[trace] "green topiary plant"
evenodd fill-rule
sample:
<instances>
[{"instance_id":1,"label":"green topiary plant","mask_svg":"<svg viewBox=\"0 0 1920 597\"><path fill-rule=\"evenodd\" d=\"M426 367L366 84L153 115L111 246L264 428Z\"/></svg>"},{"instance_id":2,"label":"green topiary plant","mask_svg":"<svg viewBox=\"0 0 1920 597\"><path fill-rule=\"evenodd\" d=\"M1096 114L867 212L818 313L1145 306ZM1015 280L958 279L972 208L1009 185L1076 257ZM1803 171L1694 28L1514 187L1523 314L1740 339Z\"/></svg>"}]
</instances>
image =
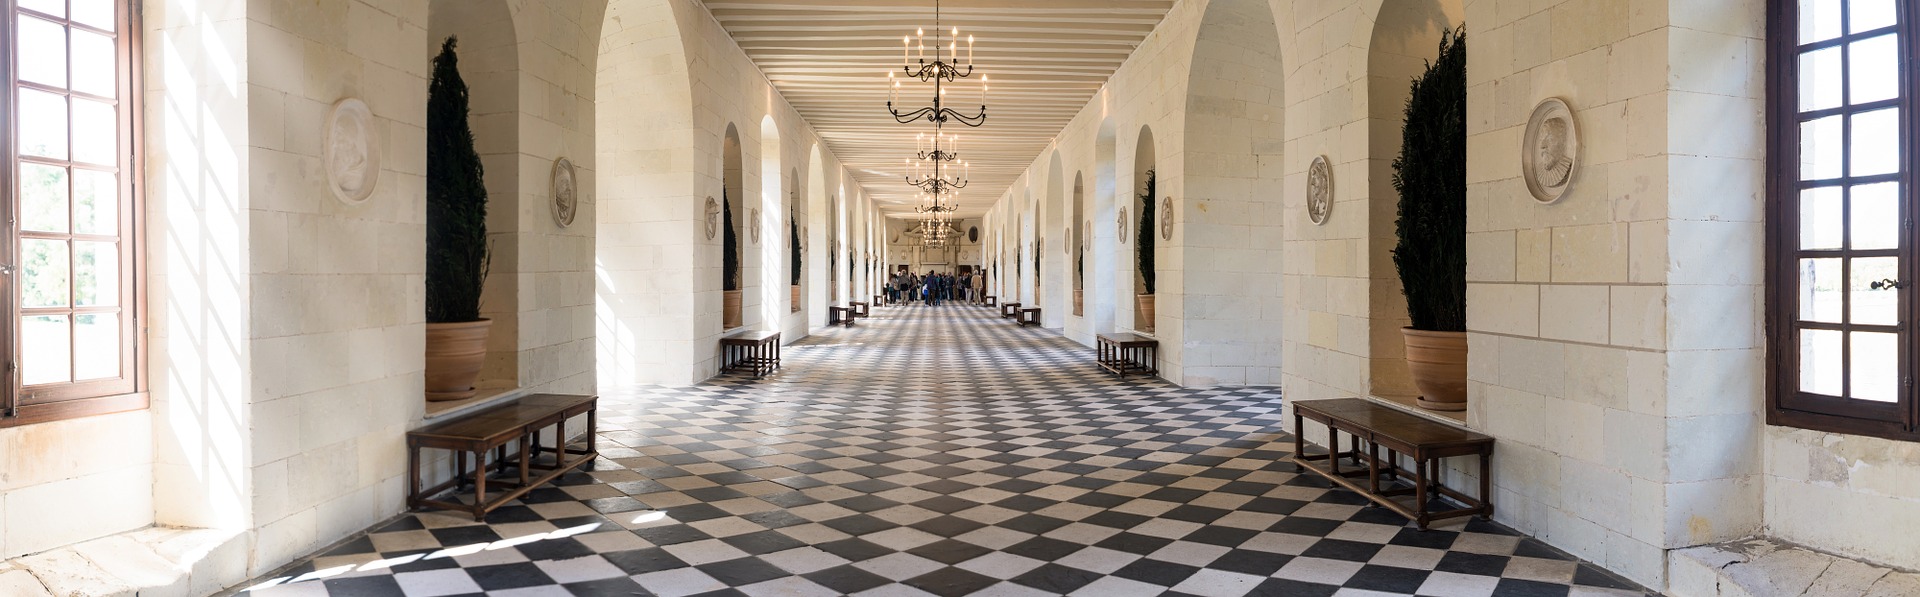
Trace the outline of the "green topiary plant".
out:
<instances>
[{"instance_id":1,"label":"green topiary plant","mask_svg":"<svg viewBox=\"0 0 1920 597\"><path fill-rule=\"evenodd\" d=\"M1397 230L1398 240L1393 256L1407 302L1412 329L1427 331L1465 331L1465 199L1466 141L1465 124L1465 27L1442 36L1438 58L1413 82L1405 113L1402 151L1393 163L1393 186L1399 193Z\"/></svg>"},{"instance_id":2,"label":"green topiary plant","mask_svg":"<svg viewBox=\"0 0 1920 597\"><path fill-rule=\"evenodd\" d=\"M452 323L480 321L480 301L490 262L486 223L487 193L483 184L483 168L468 121L468 89L458 72L455 37L445 39L440 53L434 60L428 101L426 187L427 192L425 302L428 323Z\"/></svg>"},{"instance_id":3,"label":"green topiary plant","mask_svg":"<svg viewBox=\"0 0 1920 597\"><path fill-rule=\"evenodd\" d=\"M803 266L802 255L802 247L797 219L790 209L790 286L800 286Z\"/></svg>"},{"instance_id":4,"label":"green topiary plant","mask_svg":"<svg viewBox=\"0 0 1920 597\"><path fill-rule=\"evenodd\" d=\"M724 188L721 202L723 207L723 291L733 291L739 289L740 259L737 233L729 199Z\"/></svg>"},{"instance_id":5,"label":"green topiary plant","mask_svg":"<svg viewBox=\"0 0 1920 597\"><path fill-rule=\"evenodd\" d=\"M1150 295L1155 294L1155 278L1156 274L1154 249L1155 229L1155 199L1156 175L1155 170L1148 169L1145 174L1144 194L1138 195L1141 201L1140 214L1140 225L1135 234L1137 239L1136 246L1137 268L1143 284L1145 294Z\"/></svg>"}]
</instances>

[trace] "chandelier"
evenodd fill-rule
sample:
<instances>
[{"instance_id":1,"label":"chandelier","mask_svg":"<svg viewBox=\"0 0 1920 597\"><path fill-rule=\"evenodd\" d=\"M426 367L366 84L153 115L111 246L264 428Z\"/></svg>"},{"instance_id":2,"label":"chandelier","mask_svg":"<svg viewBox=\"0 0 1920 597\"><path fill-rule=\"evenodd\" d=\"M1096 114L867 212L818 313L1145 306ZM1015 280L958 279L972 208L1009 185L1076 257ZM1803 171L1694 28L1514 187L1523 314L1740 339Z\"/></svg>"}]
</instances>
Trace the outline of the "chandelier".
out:
<instances>
[{"instance_id":1,"label":"chandelier","mask_svg":"<svg viewBox=\"0 0 1920 597\"><path fill-rule=\"evenodd\" d=\"M965 62L961 61L957 26L950 30L945 60L941 56L940 11L939 0L935 0L936 20L933 39L934 50L930 62L927 55L924 29L917 29L915 35L903 37L903 70L905 77L917 78L921 83L933 82L932 105L910 110L903 110L894 106L901 92L902 81L889 70L887 84L889 93L888 110L899 123L905 124L924 119L938 126L950 121L956 121L971 127L981 126L986 120L986 96L988 89L988 77L982 75L979 93L980 109L975 115L964 114L945 106L948 85L972 76L974 70L973 57L973 37L968 35Z\"/></svg>"},{"instance_id":2,"label":"chandelier","mask_svg":"<svg viewBox=\"0 0 1920 597\"><path fill-rule=\"evenodd\" d=\"M941 135L936 124L936 132L930 136L923 133L916 137L916 159L909 159L909 174L905 177L907 182L933 198L936 206L941 198L967 186L967 176L970 172L970 163L958 160L958 135ZM950 164L958 161L961 172L954 172Z\"/></svg>"}]
</instances>

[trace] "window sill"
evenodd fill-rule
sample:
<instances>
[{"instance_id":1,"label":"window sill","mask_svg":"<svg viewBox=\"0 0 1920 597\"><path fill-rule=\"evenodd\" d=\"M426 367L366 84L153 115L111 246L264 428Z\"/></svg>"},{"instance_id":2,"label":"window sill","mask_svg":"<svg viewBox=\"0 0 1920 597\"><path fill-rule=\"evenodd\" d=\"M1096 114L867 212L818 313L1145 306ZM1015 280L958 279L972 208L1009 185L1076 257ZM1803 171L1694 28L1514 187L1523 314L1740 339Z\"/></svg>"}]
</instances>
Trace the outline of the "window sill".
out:
<instances>
[{"instance_id":1,"label":"window sill","mask_svg":"<svg viewBox=\"0 0 1920 597\"><path fill-rule=\"evenodd\" d=\"M440 402L426 402L425 421L433 421L476 411L509 400L523 396L529 392L525 389L514 387L503 387L491 388L483 386L475 397L463 400Z\"/></svg>"},{"instance_id":2,"label":"window sill","mask_svg":"<svg viewBox=\"0 0 1920 597\"><path fill-rule=\"evenodd\" d=\"M20 405L12 417L0 417L0 428L6 428L147 409L150 404L150 396L146 391L120 395L66 400L38 404Z\"/></svg>"},{"instance_id":3,"label":"window sill","mask_svg":"<svg viewBox=\"0 0 1920 597\"><path fill-rule=\"evenodd\" d=\"M1769 410L1766 425L1845 435L1870 437L1898 441L1920 441L1920 431L1909 430L1897 422L1837 416L1775 407Z\"/></svg>"}]
</instances>

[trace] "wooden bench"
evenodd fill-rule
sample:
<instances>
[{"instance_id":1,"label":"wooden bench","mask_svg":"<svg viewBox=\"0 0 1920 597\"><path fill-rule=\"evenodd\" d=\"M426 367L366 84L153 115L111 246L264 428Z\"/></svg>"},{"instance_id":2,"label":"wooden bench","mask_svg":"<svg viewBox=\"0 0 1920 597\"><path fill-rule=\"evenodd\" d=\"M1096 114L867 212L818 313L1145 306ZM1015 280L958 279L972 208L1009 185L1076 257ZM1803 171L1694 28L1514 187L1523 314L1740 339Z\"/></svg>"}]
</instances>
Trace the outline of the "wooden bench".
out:
<instances>
[{"instance_id":1,"label":"wooden bench","mask_svg":"<svg viewBox=\"0 0 1920 597\"><path fill-rule=\"evenodd\" d=\"M595 445L597 396L538 394L514 399L453 421L436 424L407 433L409 486L408 505L411 509L426 506L471 513L476 521L483 521L487 513L572 470L592 462L598 455ZM453 451L452 479L430 488L422 489L421 450L427 448ZM507 490L489 498L488 455L493 452L496 474L505 474L509 462L508 443L518 443L517 459L511 460L519 472L518 481L494 480L495 486ZM586 415L585 449L568 448L564 422L580 415ZM476 489L472 505L427 498L448 489L462 487L470 483ZM550 427L555 429L556 447L541 446L540 432ZM540 462L544 453L554 454L551 465ZM467 453L474 454L474 468L467 468ZM530 478L530 471L544 471L537 477Z\"/></svg>"},{"instance_id":2,"label":"wooden bench","mask_svg":"<svg viewBox=\"0 0 1920 597\"><path fill-rule=\"evenodd\" d=\"M983 297L985 306L993 307L997 305L997 297L993 295L986 295Z\"/></svg>"},{"instance_id":3,"label":"wooden bench","mask_svg":"<svg viewBox=\"0 0 1920 597\"><path fill-rule=\"evenodd\" d=\"M1494 438L1360 399L1350 398L1293 402L1296 441L1292 461L1301 469L1313 472L1415 522L1420 530L1426 530L1432 521L1471 515L1491 519L1489 467ZM1442 458L1477 455L1479 462L1479 496L1475 498L1439 484L1439 463ZM1329 452L1321 455L1306 455L1303 437L1304 420L1312 420L1329 426ZM1436 492L1462 502L1463 508L1430 513L1429 505ZM1342 470L1340 462L1344 457L1362 469ZM1412 459L1412 470L1399 467L1401 454ZM1352 435L1352 442L1343 453L1340 434ZM1412 508L1392 498L1412 494ZM1396 481L1410 480L1413 486L1397 486ZM1327 461L1325 469L1309 463L1314 461ZM1360 444L1367 444L1367 453L1361 453ZM1384 460L1380 454L1381 448L1388 450ZM1365 482L1353 480L1365 476Z\"/></svg>"},{"instance_id":4,"label":"wooden bench","mask_svg":"<svg viewBox=\"0 0 1920 597\"><path fill-rule=\"evenodd\" d=\"M1041 325L1042 308L1026 308L1020 309L1016 321L1019 325L1023 327L1031 325Z\"/></svg>"},{"instance_id":5,"label":"wooden bench","mask_svg":"<svg viewBox=\"0 0 1920 597\"><path fill-rule=\"evenodd\" d=\"M885 300L885 296L881 294L877 294L873 296L872 304L875 305L884 306L888 304Z\"/></svg>"},{"instance_id":6,"label":"wooden bench","mask_svg":"<svg viewBox=\"0 0 1920 597\"><path fill-rule=\"evenodd\" d=\"M1019 316L1019 310L1022 305L1017 302L1000 303L1001 315L1004 318L1015 318Z\"/></svg>"},{"instance_id":7,"label":"wooden bench","mask_svg":"<svg viewBox=\"0 0 1920 597\"><path fill-rule=\"evenodd\" d=\"M744 331L723 337L720 341L722 352L722 371L732 371L746 368L757 378L776 370L780 365L780 333L772 331Z\"/></svg>"},{"instance_id":8,"label":"wooden bench","mask_svg":"<svg viewBox=\"0 0 1920 597\"><path fill-rule=\"evenodd\" d=\"M828 325L841 325L847 327L853 327L855 323L854 310L850 307L828 306L829 318Z\"/></svg>"},{"instance_id":9,"label":"wooden bench","mask_svg":"<svg viewBox=\"0 0 1920 597\"><path fill-rule=\"evenodd\" d=\"M1113 334L1098 334L1096 338L1097 362L1102 368L1117 375L1122 379L1129 373L1152 375L1157 375L1158 359L1158 340L1129 333L1115 333Z\"/></svg>"},{"instance_id":10,"label":"wooden bench","mask_svg":"<svg viewBox=\"0 0 1920 597\"><path fill-rule=\"evenodd\" d=\"M864 302L849 302L850 308L854 309L851 316L859 318L865 318L870 317L871 304Z\"/></svg>"}]
</instances>

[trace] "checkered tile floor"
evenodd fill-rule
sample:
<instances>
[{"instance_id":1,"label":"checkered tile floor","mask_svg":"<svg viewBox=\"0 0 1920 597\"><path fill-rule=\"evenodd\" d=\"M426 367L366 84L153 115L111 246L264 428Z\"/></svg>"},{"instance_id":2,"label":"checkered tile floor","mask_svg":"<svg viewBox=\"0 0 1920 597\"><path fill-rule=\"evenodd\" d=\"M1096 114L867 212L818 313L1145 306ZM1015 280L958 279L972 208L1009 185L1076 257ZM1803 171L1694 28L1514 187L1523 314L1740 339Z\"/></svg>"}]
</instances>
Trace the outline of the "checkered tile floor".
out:
<instances>
[{"instance_id":1,"label":"checkered tile floor","mask_svg":"<svg viewBox=\"0 0 1920 597\"><path fill-rule=\"evenodd\" d=\"M955 595L1344 595L1643 595L1635 586L1497 525L1472 520L1417 532L1405 520L1280 462L1290 454L1275 389L1185 390L1157 380L1114 380L1091 364L1091 351L1044 330L1017 327L988 307L881 307L854 329L833 328L787 349L784 369L762 380L726 375L689 388L642 388L603 394L600 420L601 457L590 472L571 474L476 523L469 517L427 511L406 515L253 585L252 595L412 596Z\"/></svg>"}]
</instances>

